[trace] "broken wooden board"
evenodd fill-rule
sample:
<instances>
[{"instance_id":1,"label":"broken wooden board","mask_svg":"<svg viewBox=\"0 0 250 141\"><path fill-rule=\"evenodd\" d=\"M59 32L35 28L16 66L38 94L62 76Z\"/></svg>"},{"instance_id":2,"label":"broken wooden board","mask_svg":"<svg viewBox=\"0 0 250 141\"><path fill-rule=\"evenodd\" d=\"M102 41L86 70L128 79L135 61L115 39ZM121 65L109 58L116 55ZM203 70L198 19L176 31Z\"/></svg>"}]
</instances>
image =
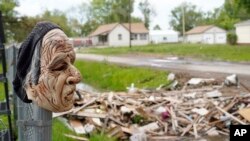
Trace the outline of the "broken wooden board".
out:
<instances>
[{"instance_id":1,"label":"broken wooden board","mask_svg":"<svg viewBox=\"0 0 250 141\"><path fill-rule=\"evenodd\" d=\"M86 133L84 128L82 124L79 120L69 120L69 122L71 126L77 134L85 134Z\"/></svg>"},{"instance_id":2,"label":"broken wooden board","mask_svg":"<svg viewBox=\"0 0 250 141\"><path fill-rule=\"evenodd\" d=\"M243 117L248 121L250 122L250 108L245 108L240 110L239 109L239 114Z\"/></svg>"}]
</instances>

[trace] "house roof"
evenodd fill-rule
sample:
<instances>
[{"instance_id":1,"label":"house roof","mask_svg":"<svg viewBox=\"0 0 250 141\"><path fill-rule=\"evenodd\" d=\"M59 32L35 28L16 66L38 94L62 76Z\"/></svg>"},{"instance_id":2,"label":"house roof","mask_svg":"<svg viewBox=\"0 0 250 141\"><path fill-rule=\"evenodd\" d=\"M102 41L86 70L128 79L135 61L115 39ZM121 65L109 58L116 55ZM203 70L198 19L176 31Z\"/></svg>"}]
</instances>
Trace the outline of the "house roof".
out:
<instances>
[{"instance_id":1,"label":"house roof","mask_svg":"<svg viewBox=\"0 0 250 141\"><path fill-rule=\"evenodd\" d=\"M131 23L131 32L134 33L148 33L149 32L147 28L145 27L144 23ZM129 23L124 23L123 25L129 30Z\"/></svg>"},{"instance_id":2,"label":"house roof","mask_svg":"<svg viewBox=\"0 0 250 141\"><path fill-rule=\"evenodd\" d=\"M186 32L185 34L198 34L203 33L209 29L215 26L213 25L207 25L203 26L199 26L195 27L192 29Z\"/></svg>"},{"instance_id":3,"label":"house roof","mask_svg":"<svg viewBox=\"0 0 250 141\"><path fill-rule=\"evenodd\" d=\"M240 22L234 25L237 27L238 26L243 26L250 25L250 20L245 20L247 21Z\"/></svg>"},{"instance_id":4,"label":"house roof","mask_svg":"<svg viewBox=\"0 0 250 141\"><path fill-rule=\"evenodd\" d=\"M88 36L104 35L107 34L113 30L117 25L119 25L119 23L113 23L111 24L101 25L93 32ZM131 32L134 33L148 33L148 30L143 23L131 23ZM129 23L123 23L125 24L120 24L120 25L124 26L128 31L129 29Z\"/></svg>"}]
</instances>

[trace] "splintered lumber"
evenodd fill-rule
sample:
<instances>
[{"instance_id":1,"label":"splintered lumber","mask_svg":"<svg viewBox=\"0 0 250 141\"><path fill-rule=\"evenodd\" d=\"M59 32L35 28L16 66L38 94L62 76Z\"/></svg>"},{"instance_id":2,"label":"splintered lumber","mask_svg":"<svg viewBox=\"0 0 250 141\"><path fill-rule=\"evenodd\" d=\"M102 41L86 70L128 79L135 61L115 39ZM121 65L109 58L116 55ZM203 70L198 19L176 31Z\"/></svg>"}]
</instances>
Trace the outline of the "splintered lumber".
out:
<instances>
[{"instance_id":1,"label":"splintered lumber","mask_svg":"<svg viewBox=\"0 0 250 141\"><path fill-rule=\"evenodd\" d=\"M98 131L105 133L110 136L115 137L119 140L143 141L147 139L151 141L168 140L180 140L186 136L197 138L203 135L229 135L229 124L235 124L236 122L242 124L250 124L250 110L249 106L250 98L250 94L245 92L237 93L238 89L228 94L222 85L210 86L202 86L202 88L186 85L186 87L179 90L169 91L165 91L163 87L159 90L139 90L133 94L125 92L85 93L80 93L82 98L81 101L77 101L73 109L64 113L55 114L54 116L63 116L68 118L68 123L77 133L84 132L88 133ZM69 116L64 116L66 114Z\"/></svg>"},{"instance_id":2,"label":"splintered lumber","mask_svg":"<svg viewBox=\"0 0 250 141\"><path fill-rule=\"evenodd\" d=\"M70 122L69 120L70 124L74 130L77 134L85 134L86 133L84 128L81 122L77 120L70 120Z\"/></svg>"},{"instance_id":3,"label":"splintered lumber","mask_svg":"<svg viewBox=\"0 0 250 141\"><path fill-rule=\"evenodd\" d=\"M240 110L239 109L239 114L243 117L248 121L250 122L250 108L245 108Z\"/></svg>"},{"instance_id":4,"label":"splintered lumber","mask_svg":"<svg viewBox=\"0 0 250 141\"><path fill-rule=\"evenodd\" d=\"M158 124L158 122L152 122L154 123L150 123L146 125L139 128L140 131L145 131L143 132L148 131L153 131L159 129L160 127Z\"/></svg>"},{"instance_id":5,"label":"splintered lumber","mask_svg":"<svg viewBox=\"0 0 250 141\"><path fill-rule=\"evenodd\" d=\"M94 98L92 99L87 103L80 107L74 109L73 112L74 113L76 113L86 107L92 104L96 101L97 98Z\"/></svg>"},{"instance_id":6,"label":"splintered lumber","mask_svg":"<svg viewBox=\"0 0 250 141\"><path fill-rule=\"evenodd\" d=\"M148 137L149 141L153 141L166 140L176 140L180 137L174 136L150 136Z\"/></svg>"},{"instance_id":7,"label":"splintered lumber","mask_svg":"<svg viewBox=\"0 0 250 141\"><path fill-rule=\"evenodd\" d=\"M103 113L98 113L84 112L79 112L76 114L71 114L74 115L84 117L98 118L104 118L108 115L107 114Z\"/></svg>"},{"instance_id":8,"label":"splintered lumber","mask_svg":"<svg viewBox=\"0 0 250 141\"><path fill-rule=\"evenodd\" d=\"M116 127L110 129L107 134L109 135L107 136L118 138L122 138L120 137L124 136L124 132L122 130L120 126L116 126Z\"/></svg>"},{"instance_id":9,"label":"splintered lumber","mask_svg":"<svg viewBox=\"0 0 250 141\"><path fill-rule=\"evenodd\" d=\"M90 141L86 138L77 136L68 134L64 134L64 136L77 140L82 141Z\"/></svg>"},{"instance_id":10,"label":"splintered lumber","mask_svg":"<svg viewBox=\"0 0 250 141\"><path fill-rule=\"evenodd\" d=\"M236 117L229 113L217 106L216 107L217 109L226 115L230 117L237 122L243 125L245 125L247 124Z\"/></svg>"},{"instance_id":11,"label":"splintered lumber","mask_svg":"<svg viewBox=\"0 0 250 141\"><path fill-rule=\"evenodd\" d=\"M53 116L52 117L54 118L59 117L64 115L69 114L73 112L73 109L70 110L65 112L54 113L53 111Z\"/></svg>"}]
</instances>

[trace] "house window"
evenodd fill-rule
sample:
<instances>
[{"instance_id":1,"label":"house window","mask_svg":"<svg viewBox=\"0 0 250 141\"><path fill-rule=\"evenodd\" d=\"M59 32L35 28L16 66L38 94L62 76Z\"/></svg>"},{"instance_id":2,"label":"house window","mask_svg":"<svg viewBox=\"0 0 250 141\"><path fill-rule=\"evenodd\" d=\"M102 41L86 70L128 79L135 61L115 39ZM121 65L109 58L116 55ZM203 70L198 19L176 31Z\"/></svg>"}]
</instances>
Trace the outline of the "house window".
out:
<instances>
[{"instance_id":1,"label":"house window","mask_svg":"<svg viewBox=\"0 0 250 141\"><path fill-rule=\"evenodd\" d=\"M167 37L163 37L163 40L166 41L167 39Z\"/></svg>"},{"instance_id":2,"label":"house window","mask_svg":"<svg viewBox=\"0 0 250 141\"><path fill-rule=\"evenodd\" d=\"M140 34L140 40L147 40L147 34Z\"/></svg>"},{"instance_id":3,"label":"house window","mask_svg":"<svg viewBox=\"0 0 250 141\"><path fill-rule=\"evenodd\" d=\"M118 40L122 40L122 34L118 34Z\"/></svg>"},{"instance_id":4,"label":"house window","mask_svg":"<svg viewBox=\"0 0 250 141\"><path fill-rule=\"evenodd\" d=\"M131 40L137 40L137 34L131 34Z\"/></svg>"}]
</instances>

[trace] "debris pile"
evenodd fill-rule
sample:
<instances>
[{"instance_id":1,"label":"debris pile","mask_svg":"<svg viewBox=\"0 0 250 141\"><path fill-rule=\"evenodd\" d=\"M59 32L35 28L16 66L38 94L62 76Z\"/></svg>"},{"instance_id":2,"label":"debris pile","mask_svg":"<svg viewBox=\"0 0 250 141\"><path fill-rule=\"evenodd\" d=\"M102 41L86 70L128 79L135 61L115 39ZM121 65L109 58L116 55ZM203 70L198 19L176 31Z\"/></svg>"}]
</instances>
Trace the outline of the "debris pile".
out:
<instances>
[{"instance_id":1,"label":"debris pile","mask_svg":"<svg viewBox=\"0 0 250 141\"><path fill-rule=\"evenodd\" d=\"M225 94L220 91L226 86L222 85L214 85L214 79L192 79L187 82L186 87L180 90L176 90L168 91L160 89L154 90L146 90L135 88L132 84L133 91L125 92L94 93L90 93L83 90L78 90L78 98L75 103L75 108L67 112L63 113L54 114L54 117L60 116L66 117L69 125L77 134L90 134L93 132L98 131L119 139L120 140L141 141L172 140L176 140L182 137L191 136L197 138L204 136L209 136L224 135L229 136L229 126L232 124L240 124L244 125L250 123L250 93L246 91L235 94ZM198 88L192 85L203 85L202 87Z\"/></svg>"}]
</instances>

